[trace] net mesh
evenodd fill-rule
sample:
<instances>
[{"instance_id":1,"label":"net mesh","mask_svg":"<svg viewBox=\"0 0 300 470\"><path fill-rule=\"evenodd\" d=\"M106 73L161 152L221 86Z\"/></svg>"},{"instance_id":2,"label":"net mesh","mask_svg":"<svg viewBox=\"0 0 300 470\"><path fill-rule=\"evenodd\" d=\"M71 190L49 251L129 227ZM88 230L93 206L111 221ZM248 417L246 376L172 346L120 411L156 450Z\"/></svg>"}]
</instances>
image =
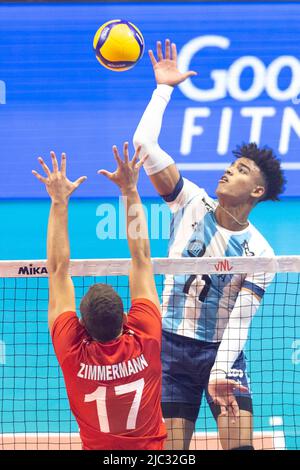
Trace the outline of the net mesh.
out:
<instances>
[{"instance_id":1,"label":"net mesh","mask_svg":"<svg viewBox=\"0 0 300 470\"><path fill-rule=\"evenodd\" d=\"M71 414L61 371L55 356L48 332L47 319L48 295L48 280L44 262L0 262L0 449L81 449L77 425ZM276 273L266 292L261 305L252 322L245 351L253 396L254 418L254 446L258 449L300 449L300 339L299 335L300 317L299 313L300 299L300 257L279 257L270 259L227 259L227 264L222 260L209 259L167 260L154 260L156 283L159 294L163 302L164 274L175 275L175 281L186 283L193 274L197 273L194 293L196 306L203 288L203 273L210 276L217 275L222 283L222 277L235 274L242 277L245 272ZM111 284L123 299L125 310L130 308L128 277L129 260L78 260L72 262L71 271L75 287L77 308L82 297L91 285L98 282ZM221 449L215 422L204 397L189 449ZM174 309L181 301L179 296L173 298Z\"/></svg>"}]
</instances>

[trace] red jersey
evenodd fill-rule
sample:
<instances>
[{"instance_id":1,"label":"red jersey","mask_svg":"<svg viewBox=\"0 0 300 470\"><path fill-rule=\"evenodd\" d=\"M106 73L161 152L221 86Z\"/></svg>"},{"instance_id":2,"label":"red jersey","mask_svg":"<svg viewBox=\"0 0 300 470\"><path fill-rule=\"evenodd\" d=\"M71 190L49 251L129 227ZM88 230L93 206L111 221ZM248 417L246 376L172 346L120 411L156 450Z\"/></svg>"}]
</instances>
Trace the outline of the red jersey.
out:
<instances>
[{"instance_id":1,"label":"red jersey","mask_svg":"<svg viewBox=\"0 0 300 470\"><path fill-rule=\"evenodd\" d=\"M74 312L64 312L54 322L51 333L54 349L63 373L71 409L79 426L84 450L127 450L161 450L167 434L162 415L160 402L161 398L161 316L159 310L149 299L134 299L128 315L128 320L120 337L108 343L102 343L92 340Z\"/></svg>"}]
</instances>

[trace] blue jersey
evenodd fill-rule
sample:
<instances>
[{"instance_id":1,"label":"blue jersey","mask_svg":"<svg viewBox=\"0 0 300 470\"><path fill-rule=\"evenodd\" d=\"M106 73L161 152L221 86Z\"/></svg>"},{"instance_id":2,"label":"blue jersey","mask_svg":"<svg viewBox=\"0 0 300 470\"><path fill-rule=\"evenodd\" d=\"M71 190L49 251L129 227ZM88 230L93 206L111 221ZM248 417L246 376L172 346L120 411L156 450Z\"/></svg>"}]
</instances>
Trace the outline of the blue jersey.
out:
<instances>
[{"instance_id":1,"label":"blue jersey","mask_svg":"<svg viewBox=\"0 0 300 470\"><path fill-rule=\"evenodd\" d=\"M220 342L240 290L244 287L262 297L267 286L272 281L273 275L264 273L246 274L180 275L169 275L165 277L162 308L163 316L163 329L173 333L208 342ZM172 258L191 257L265 256L270 257L274 256L274 252L266 240L251 223L244 229L240 231L230 231L218 225L215 216L217 201L211 199L203 189L181 177L172 194L165 198L172 212L171 230L168 255Z\"/></svg>"}]
</instances>

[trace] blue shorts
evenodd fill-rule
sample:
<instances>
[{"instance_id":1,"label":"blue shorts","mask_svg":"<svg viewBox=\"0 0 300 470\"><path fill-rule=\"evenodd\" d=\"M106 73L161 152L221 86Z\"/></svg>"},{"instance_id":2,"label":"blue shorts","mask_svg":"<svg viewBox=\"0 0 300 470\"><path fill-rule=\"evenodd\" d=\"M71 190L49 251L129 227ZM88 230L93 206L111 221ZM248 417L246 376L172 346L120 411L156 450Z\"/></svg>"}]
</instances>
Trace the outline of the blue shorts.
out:
<instances>
[{"instance_id":1,"label":"blue shorts","mask_svg":"<svg viewBox=\"0 0 300 470\"><path fill-rule=\"evenodd\" d=\"M216 419L220 411L220 407L215 405L208 392L207 388L211 369L215 361L216 356L220 343L205 342L163 331L162 344L162 405L163 413L165 418L178 417L184 418L195 422L199 413L203 392L205 391L206 398L214 416ZM246 369L245 354L241 352L227 377L237 381L248 388L249 392L245 393L237 390L235 394L239 407L252 413L252 401Z\"/></svg>"}]
</instances>

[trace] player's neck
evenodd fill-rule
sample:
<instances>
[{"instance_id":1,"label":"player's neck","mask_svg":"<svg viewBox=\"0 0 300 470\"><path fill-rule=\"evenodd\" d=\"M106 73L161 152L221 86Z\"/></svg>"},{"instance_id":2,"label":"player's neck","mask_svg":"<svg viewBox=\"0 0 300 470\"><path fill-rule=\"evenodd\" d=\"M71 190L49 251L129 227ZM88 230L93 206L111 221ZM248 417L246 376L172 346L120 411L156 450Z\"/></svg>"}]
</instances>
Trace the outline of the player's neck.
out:
<instances>
[{"instance_id":1,"label":"player's neck","mask_svg":"<svg viewBox=\"0 0 300 470\"><path fill-rule=\"evenodd\" d=\"M226 205L220 201L215 211L215 215L217 223L221 226L228 230L233 231L240 231L248 227L249 223L247 219L250 211L245 207L226 207Z\"/></svg>"}]
</instances>

